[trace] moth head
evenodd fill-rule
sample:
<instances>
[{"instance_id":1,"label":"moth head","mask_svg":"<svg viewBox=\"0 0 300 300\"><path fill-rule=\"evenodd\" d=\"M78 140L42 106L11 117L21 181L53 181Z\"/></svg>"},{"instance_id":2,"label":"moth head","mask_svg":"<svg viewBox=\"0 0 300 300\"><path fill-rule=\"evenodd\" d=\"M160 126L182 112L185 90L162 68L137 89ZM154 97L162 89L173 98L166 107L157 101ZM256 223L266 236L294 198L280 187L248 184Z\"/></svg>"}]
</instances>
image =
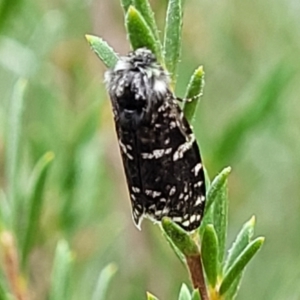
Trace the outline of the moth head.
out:
<instances>
[{"instance_id":1,"label":"moth head","mask_svg":"<svg viewBox=\"0 0 300 300\"><path fill-rule=\"evenodd\" d=\"M157 61L156 56L148 49L144 48L140 48L131 52L126 56L121 57L113 68L105 73L105 79L110 96L118 102L120 106L126 109L131 109L133 110L147 108L155 99L163 97L169 89L169 76L168 74Z\"/></svg>"}]
</instances>

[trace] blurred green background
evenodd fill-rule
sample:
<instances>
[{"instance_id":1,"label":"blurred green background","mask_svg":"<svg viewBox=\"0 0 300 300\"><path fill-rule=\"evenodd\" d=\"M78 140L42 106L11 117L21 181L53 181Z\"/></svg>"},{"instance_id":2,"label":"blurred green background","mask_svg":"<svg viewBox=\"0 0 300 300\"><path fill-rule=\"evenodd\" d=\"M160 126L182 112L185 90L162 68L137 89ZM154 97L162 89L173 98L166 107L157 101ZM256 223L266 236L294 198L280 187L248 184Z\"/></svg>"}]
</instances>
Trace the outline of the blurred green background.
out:
<instances>
[{"instance_id":1,"label":"blurred green background","mask_svg":"<svg viewBox=\"0 0 300 300\"><path fill-rule=\"evenodd\" d=\"M9 185L6 170L7 166L10 114L14 85L20 77L28 80L24 101L20 148L17 163L17 198L22 202L28 192L28 178L38 159L49 149L56 154L47 180L40 225L35 238L35 246L29 257L29 287L32 299L45 299L48 292L54 252L58 240L64 238L68 241L73 254L73 263L71 283L71 299L90 299L100 270L110 262L116 262L118 270L109 287L106 299L140 300L146 298L146 291L150 291L162 300L176 299L182 281L188 282L187 273L164 240L158 227L145 220L141 233L135 228L131 219L130 206L122 165L113 125L111 107L103 85L104 66L90 49L83 35L90 34L102 36L121 54L126 54L129 49L124 27L123 13L118 0L109 1L99 0L36 1L32 0L0 0L0 185L6 194ZM229 164L233 169L229 182L229 241L231 242L243 223L255 213L257 220L257 234L266 236L266 242L262 250L250 264L245 274L238 299L300 299L300 200L300 21L300 3L294 0L263 0L225 1L185 0L182 60L179 69L177 95L183 96L189 77L198 65L203 64L206 72L206 85L194 126L201 148L206 167L211 177ZM166 1L152 0L152 4L159 26L163 29ZM23 230L21 216L18 229Z\"/></svg>"}]
</instances>

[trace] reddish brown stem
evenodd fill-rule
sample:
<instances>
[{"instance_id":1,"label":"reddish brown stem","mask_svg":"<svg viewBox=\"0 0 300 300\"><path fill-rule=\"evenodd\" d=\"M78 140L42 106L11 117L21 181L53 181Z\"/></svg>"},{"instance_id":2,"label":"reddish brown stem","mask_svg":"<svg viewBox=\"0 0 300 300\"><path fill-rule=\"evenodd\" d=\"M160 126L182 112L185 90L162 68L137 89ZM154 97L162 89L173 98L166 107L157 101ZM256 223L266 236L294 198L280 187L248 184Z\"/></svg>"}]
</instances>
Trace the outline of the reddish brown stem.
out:
<instances>
[{"instance_id":1,"label":"reddish brown stem","mask_svg":"<svg viewBox=\"0 0 300 300\"><path fill-rule=\"evenodd\" d=\"M13 236L10 232L6 231L2 233L0 238L3 250L2 258L3 262L3 267L6 278L10 285L11 291L17 300L28 300L26 290L20 274L19 265L18 254L15 245Z\"/></svg>"},{"instance_id":2,"label":"reddish brown stem","mask_svg":"<svg viewBox=\"0 0 300 300\"><path fill-rule=\"evenodd\" d=\"M209 300L209 299L206 288L202 262L200 253L199 255L187 256L186 257L187 265L189 270L194 289L198 289L202 300Z\"/></svg>"}]
</instances>

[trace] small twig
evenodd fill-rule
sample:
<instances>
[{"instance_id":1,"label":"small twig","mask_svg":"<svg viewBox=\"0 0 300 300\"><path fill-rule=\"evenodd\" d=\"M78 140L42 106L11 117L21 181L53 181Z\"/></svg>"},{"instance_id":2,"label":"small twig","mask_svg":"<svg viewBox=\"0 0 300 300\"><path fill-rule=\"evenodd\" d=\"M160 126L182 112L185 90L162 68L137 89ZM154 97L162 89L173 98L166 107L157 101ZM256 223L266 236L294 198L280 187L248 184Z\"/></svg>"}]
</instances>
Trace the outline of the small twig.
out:
<instances>
[{"instance_id":1,"label":"small twig","mask_svg":"<svg viewBox=\"0 0 300 300\"><path fill-rule=\"evenodd\" d=\"M0 238L3 250L2 258L3 262L3 267L6 278L10 285L11 291L17 300L28 300L26 289L20 273L18 255L13 236L9 231L5 231L1 233Z\"/></svg>"},{"instance_id":2,"label":"small twig","mask_svg":"<svg viewBox=\"0 0 300 300\"><path fill-rule=\"evenodd\" d=\"M186 260L187 264L190 274L194 289L198 289L200 293L201 297L202 300L209 300L209 299L206 288L202 262L200 253L199 255L187 256L186 255Z\"/></svg>"}]
</instances>

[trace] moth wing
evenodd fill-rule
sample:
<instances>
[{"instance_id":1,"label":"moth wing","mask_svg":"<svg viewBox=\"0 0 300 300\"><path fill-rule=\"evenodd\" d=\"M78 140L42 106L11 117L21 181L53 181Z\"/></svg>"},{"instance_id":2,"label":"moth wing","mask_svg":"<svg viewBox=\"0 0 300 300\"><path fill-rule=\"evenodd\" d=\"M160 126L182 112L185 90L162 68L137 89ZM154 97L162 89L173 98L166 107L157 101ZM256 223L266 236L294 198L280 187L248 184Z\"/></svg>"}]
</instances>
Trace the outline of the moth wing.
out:
<instances>
[{"instance_id":1,"label":"moth wing","mask_svg":"<svg viewBox=\"0 0 300 300\"><path fill-rule=\"evenodd\" d=\"M115 124L118 140L120 150L124 168L127 184L131 201L132 215L133 220L138 229L141 229L141 223L143 219L144 213L144 196L142 190L142 182L139 164L139 159L137 145L137 138L135 133L130 130L126 130L120 126L119 117L118 119L119 114L117 108L113 108L116 109L115 118Z\"/></svg>"},{"instance_id":2,"label":"moth wing","mask_svg":"<svg viewBox=\"0 0 300 300\"><path fill-rule=\"evenodd\" d=\"M204 175L198 146L191 128L174 98L171 97L164 102L165 109L165 113L158 114L155 121L150 128L140 128L136 136L141 136L139 148L141 152L139 163L141 172L141 179L146 199L145 214L152 218L159 220L164 216L168 216L185 229L189 231L199 227L203 213L205 202L205 194Z\"/></svg>"}]
</instances>

